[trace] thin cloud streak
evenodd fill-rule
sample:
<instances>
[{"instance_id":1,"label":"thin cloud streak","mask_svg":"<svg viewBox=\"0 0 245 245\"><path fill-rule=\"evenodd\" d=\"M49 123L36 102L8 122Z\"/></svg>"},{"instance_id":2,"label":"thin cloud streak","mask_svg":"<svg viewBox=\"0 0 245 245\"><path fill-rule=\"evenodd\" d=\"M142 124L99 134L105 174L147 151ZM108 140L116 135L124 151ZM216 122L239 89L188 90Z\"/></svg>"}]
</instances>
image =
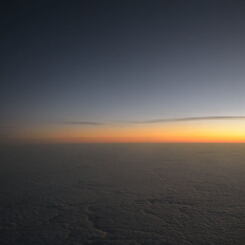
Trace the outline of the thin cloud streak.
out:
<instances>
[{"instance_id":1,"label":"thin cloud streak","mask_svg":"<svg viewBox=\"0 0 245 245\"><path fill-rule=\"evenodd\" d=\"M87 121L65 121L67 122L63 122L63 124L72 125L86 125L91 126L89 125L93 126L97 126L104 125L106 124L101 122Z\"/></svg>"},{"instance_id":2,"label":"thin cloud streak","mask_svg":"<svg viewBox=\"0 0 245 245\"><path fill-rule=\"evenodd\" d=\"M127 123L138 124L151 124L158 123L173 122L190 121L195 121L212 120L234 120L245 119L245 116L209 116L205 117L189 117L175 118L157 119L148 120L142 121L127 121Z\"/></svg>"},{"instance_id":3,"label":"thin cloud streak","mask_svg":"<svg viewBox=\"0 0 245 245\"><path fill-rule=\"evenodd\" d=\"M245 116L207 116L205 117L191 117L171 118L167 118L163 119L163 118L149 120L135 121L137 120L125 121L115 121L105 122L85 121L69 121L63 122L63 124L72 125L82 125L95 126L99 126L111 124L117 125L126 124L152 124L159 123L178 122L199 121L218 120L244 120L245 118Z\"/></svg>"}]
</instances>

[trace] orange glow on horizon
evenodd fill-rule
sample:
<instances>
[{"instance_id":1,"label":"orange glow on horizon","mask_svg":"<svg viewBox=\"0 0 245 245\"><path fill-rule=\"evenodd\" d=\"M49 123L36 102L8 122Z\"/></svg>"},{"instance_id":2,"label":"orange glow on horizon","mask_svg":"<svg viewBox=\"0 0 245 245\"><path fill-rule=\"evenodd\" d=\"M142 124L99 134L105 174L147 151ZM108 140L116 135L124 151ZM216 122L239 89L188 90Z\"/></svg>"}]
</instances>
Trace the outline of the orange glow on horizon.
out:
<instances>
[{"instance_id":1,"label":"orange glow on horizon","mask_svg":"<svg viewBox=\"0 0 245 245\"><path fill-rule=\"evenodd\" d=\"M242 121L230 122L222 122L200 122L178 123L144 125L104 126L95 127L91 126L51 126L21 130L16 134L15 138L17 141L32 142L63 143L126 143L149 142L190 143L194 142L207 143L220 143L229 142L234 143L245 142L245 125Z\"/></svg>"}]
</instances>

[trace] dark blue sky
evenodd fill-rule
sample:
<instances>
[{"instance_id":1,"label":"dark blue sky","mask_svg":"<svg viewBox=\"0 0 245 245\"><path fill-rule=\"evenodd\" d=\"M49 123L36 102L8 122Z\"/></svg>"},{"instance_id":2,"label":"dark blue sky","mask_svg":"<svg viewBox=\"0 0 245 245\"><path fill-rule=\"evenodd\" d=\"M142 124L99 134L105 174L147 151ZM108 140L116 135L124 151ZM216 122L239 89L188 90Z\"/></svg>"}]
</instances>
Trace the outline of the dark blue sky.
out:
<instances>
[{"instance_id":1,"label":"dark blue sky","mask_svg":"<svg viewBox=\"0 0 245 245\"><path fill-rule=\"evenodd\" d=\"M0 83L1 119L2 125L30 124L38 122L87 121L148 120L156 118L194 117L233 115L240 116L245 115L245 6L244 1L228 0L182 1L122 1L118 0L110 1L53 1L6 1L1 4L1 39L0 43L1 63Z\"/></svg>"}]
</instances>

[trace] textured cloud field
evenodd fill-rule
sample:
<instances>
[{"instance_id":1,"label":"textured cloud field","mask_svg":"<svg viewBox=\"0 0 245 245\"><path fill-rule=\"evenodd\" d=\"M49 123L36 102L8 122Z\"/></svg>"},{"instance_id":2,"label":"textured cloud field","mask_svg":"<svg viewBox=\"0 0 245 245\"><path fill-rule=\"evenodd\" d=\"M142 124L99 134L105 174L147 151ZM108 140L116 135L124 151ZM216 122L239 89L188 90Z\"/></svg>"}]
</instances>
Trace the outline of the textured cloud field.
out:
<instances>
[{"instance_id":1,"label":"textured cloud field","mask_svg":"<svg viewBox=\"0 0 245 245\"><path fill-rule=\"evenodd\" d=\"M20 245L39 244L43 245L78 244L104 245L111 244L135 245L139 244L186 245L192 244L199 245L217 244L228 245L234 244L239 245L245 245L245 144L84 144L56 145L33 145L5 147L0 148L1 163L0 180L0 244L5 245L16 244Z\"/></svg>"}]
</instances>

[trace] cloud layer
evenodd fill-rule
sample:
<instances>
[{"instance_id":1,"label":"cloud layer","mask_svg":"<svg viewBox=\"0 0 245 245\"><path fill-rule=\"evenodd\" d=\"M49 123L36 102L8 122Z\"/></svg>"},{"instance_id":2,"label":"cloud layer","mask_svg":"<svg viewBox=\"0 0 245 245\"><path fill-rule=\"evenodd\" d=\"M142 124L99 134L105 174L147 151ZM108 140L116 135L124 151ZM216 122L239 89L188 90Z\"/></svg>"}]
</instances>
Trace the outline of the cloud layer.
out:
<instances>
[{"instance_id":1,"label":"cloud layer","mask_svg":"<svg viewBox=\"0 0 245 245\"><path fill-rule=\"evenodd\" d=\"M85 125L98 126L106 124L102 122L88 121L67 121L63 122L64 124L71 125Z\"/></svg>"},{"instance_id":2,"label":"cloud layer","mask_svg":"<svg viewBox=\"0 0 245 245\"><path fill-rule=\"evenodd\" d=\"M187 121L194 121L211 120L232 120L245 119L245 116L208 116L204 117L183 117L177 118L155 119L150 120L136 121L129 121L130 123L139 124L144 124L159 123L170 122Z\"/></svg>"},{"instance_id":3,"label":"cloud layer","mask_svg":"<svg viewBox=\"0 0 245 245\"><path fill-rule=\"evenodd\" d=\"M112 124L116 125L117 124L151 124L158 123L177 122L194 121L221 120L244 120L245 118L245 116L208 116L204 117L190 117L170 118L160 118L148 120L142 120L122 121L106 122L86 121L69 121L63 122L64 124L71 125L79 125L98 126Z\"/></svg>"}]
</instances>

